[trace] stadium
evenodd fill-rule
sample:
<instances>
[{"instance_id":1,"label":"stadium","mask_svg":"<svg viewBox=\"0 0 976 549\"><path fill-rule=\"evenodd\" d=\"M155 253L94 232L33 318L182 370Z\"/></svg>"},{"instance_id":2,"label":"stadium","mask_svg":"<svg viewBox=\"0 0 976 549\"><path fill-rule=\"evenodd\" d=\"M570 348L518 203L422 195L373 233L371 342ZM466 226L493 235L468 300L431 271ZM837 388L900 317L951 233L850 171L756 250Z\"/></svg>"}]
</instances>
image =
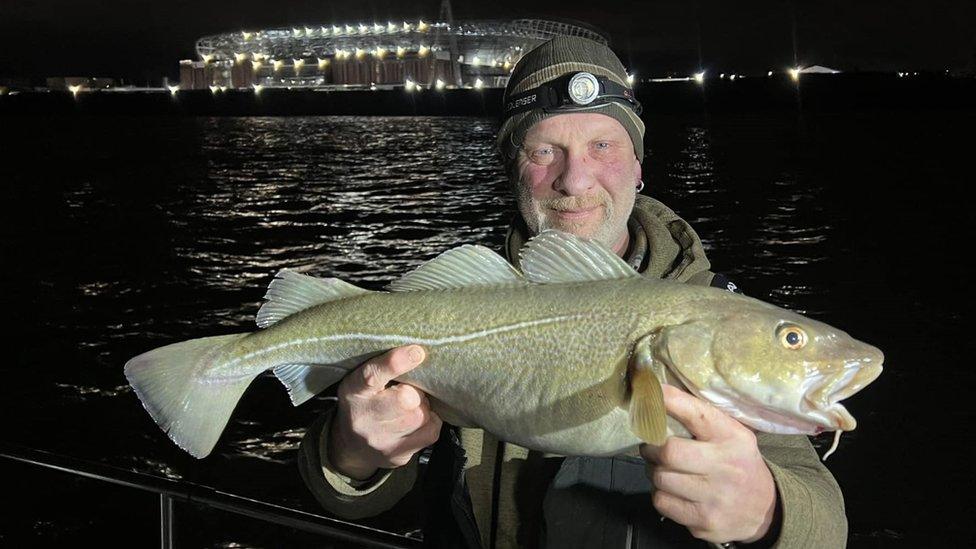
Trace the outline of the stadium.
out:
<instances>
[{"instance_id":1,"label":"stadium","mask_svg":"<svg viewBox=\"0 0 976 549\"><path fill-rule=\"evenodd\" d=\"M605 44L609 41L604 34L583 25L538 19L519 19L508 21L466 21L440 22L410 21L331 24L234 32L203 37L196 42L197 60L180 61L180 89L261 89L265 87L313 89L393 89L496 88L505 86L512 67L524 52L557 35L582 36Z\"/></svg>"}]
</instances>

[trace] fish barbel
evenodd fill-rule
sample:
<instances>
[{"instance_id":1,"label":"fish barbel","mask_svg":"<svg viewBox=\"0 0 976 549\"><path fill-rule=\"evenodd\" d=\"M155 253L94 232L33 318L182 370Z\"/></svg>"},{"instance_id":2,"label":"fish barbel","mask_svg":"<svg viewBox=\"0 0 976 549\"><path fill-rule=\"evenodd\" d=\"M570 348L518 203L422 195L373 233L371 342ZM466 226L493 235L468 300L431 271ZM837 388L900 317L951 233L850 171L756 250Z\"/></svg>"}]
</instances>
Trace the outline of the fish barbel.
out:
<instances>
[{"instance_id":1,"label":"fish barbel","mask_svg":"<svg viewBox=\"0 0 976 549\"><path fill-rule=\"evenodd\" d=\"M484 428L501 439L535 450L564 455L608 456L635 452L640 443L662 444L668 434L686 434L678 423L665 417L661 383L672 383L707 401L756 430L787 435L853 430L857 422L840 402L872 382L882 371L883 353L830 326L758 300L723 290L643 277L603 246L556 231L546 231L528 242L521 254L522 273L488 248L468 245L449 250L390 285L389 292L368 291L337 279L319 279L288 270L281 271L270 286L257 318L260 331L194 339L158 348L129 360L124 369L128 380L152 417L177 445L200 459L211 453L244 391L256 376L271 368L297 406L335 383L359 364L392 348L413 343L426 347L426 362L397 379L429 394L433 410L451 424Z\"/></svg>"}]
</instances>

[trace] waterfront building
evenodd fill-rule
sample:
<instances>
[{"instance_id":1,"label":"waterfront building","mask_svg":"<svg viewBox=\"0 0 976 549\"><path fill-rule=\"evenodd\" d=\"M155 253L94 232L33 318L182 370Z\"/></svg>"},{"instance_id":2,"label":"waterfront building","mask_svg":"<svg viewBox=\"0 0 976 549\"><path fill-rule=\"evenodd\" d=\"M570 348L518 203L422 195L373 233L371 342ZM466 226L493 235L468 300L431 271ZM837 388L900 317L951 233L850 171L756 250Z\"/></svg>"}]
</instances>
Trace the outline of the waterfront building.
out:
<instances>
[{"instance_id":1,"label":"waterfront building","mask_svg":"<svg viewBox=\"0 0 976 549\"><path fill-rule=\"evenodd\" d=\"M583 24L534 19L519 19L507 21L402 21L329 23L286 28L248 30L202 37L195 44L199 59L180 61L180 89L223 87L245 89L256 87L343 89L403 88L409 90L456 88L503 88L514 65L524 52L557 35L583 36L605 44L609 42L605 34Z\"/></svg>"}]
</instances>

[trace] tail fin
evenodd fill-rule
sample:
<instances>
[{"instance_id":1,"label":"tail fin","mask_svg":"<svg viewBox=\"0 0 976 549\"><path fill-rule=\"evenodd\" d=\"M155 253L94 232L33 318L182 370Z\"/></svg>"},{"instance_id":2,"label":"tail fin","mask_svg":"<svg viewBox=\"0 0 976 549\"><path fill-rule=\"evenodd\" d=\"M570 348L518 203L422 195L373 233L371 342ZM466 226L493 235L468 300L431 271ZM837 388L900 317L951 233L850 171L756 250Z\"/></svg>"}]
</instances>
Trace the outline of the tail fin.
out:
<instances>
[{"instance_id":1,"label":"tail fin","mask_svg":"<svg viewBox=\"0 0 976 549\"><path fill-rule=\"evenodd\" d=\"M150 415L175 443L195 457L202 458L211 452L243 393L260 371L251 376L201 379L201 373L218 365L215 361L224 347L239 340L248 334L244 333L195 339L161 347L142 354L128 361L124 368L125 375Z\"/></svg>"}]
</instances>

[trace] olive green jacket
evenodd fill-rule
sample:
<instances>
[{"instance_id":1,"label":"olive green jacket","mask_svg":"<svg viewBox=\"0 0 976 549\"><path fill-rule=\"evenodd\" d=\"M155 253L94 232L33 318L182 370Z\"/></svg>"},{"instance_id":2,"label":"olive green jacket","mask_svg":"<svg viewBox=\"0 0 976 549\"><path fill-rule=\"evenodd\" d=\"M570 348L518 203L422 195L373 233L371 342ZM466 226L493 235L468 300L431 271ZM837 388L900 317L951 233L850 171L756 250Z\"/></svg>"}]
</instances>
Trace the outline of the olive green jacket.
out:
<instances>
[{"instance_id":1,"label":"olive green jacket","mask_svg":"<svg viewBox=\"0 0 976 549\"><path fill-rule=\"evenodd\" d=\"M461 429L461 442L467 456L465 474L483 546L500 548L531 545L536 541L541 509L540 501L558 463L555 459L497 439L481 429ZM758 433L759 447L776 483L781 521L774 547L793 548L841 548L846 544L847 526L843 499L839 486L820 460L806 436ZM418 463L417 456L407 465L393 470L381 470L371 479L356 481L334 471L327 459L326 445L332 414L331 409L321 416L309 429L301 444L299 456L300 472L315 497L328 512L349 520L376 515L391 508L412 489L417 476ZM661 203L640 194L628 224L631 238L625 258L634 268L645 275L699 285L711 285L713 276L699 238L690 225ZM519 218L511 227L506 243L506 255L514 264L528 232ZM498 493L498 500L493 506L492 493Z\"/></svg>"}]
</instances>

